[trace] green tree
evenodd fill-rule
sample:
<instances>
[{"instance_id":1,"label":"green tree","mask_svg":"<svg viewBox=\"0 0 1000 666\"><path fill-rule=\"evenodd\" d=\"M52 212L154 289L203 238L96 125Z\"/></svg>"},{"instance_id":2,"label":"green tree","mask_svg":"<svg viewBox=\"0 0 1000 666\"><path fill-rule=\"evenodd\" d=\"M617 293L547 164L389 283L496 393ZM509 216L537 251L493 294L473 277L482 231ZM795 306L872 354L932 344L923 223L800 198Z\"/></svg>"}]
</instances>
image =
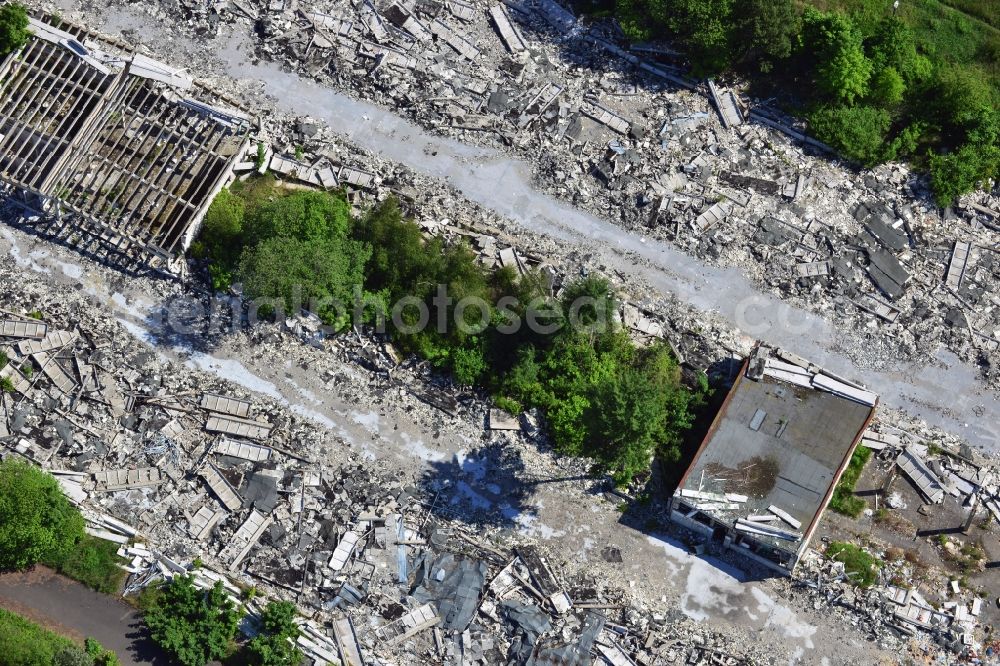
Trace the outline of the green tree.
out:
<instances>
[{"instance_id":1,"label":"green tree","mask_svg":"<svg viewBox=\"0 0 1000 666\"><path fill-rule=\"evenodd\" d=\"M885 142L891 123L890 115L886 110L870 106L860 106L852 107L837 106L820 108L809 115L810 130L817 138L833 147L845 156L866 166L871 166L887 158Z\"/></svg>"},{"instance_id":2,"label":"green tree","mask_svg":"<svg viewBox=\"0 0 1000 666\"><path fill-rule=\"evenodd\" d=\"M335 240L331 239L307 240L280 236L270 237L245 251L236 273L237 278L243 282L245 294L252 299L279 299L284 305L284 314L296 314L301 307L313 310L330 326L339 329L348 323L356 286L363 285L363 268L369 252L367 247L351 239ZM271 305L260 309L265 316L271 312Z\"/></svg>"},{"instance_id":3,"label":"green tree","mask_svg":"<svg viewBox=\"0 0 1000 666\"><path fill-rule=\"evenodd\" d=\"M182 666L204 666L210 660L226 658L231 652L234 638L241 615L226 594L220 581L207 593L195 587L191 576L178 576L162 588L162 593L145 613L144 618L154 640Z\"/></svg>"},{"instance_id":4,"label":"green tree","mask_svg":"<svg viewBox=\"0 0 1000 666\"><path fill-rule=\"evenodd\" d=\"M729 67L732 61L731 28L731 19L733 0L666 0L653 5L656 9L653 14L654 18L667 26L670 31L680 38L691 61L693 72L700 76L714 75L723 71Z\"/></svg>"},{"instance_id":5,"label":"green tree","mask_svg":"<svg viewBox=\"0 0 1000 666\"><path fill-rule=\"evenodd\" d=\"M251 640L248 646L250 661L254 666L298 666L304 657L295 644L295 640L301 633L295 621L296 609L293 603L272 601L268 603L261 615L261 632Z\"/></svg>"},{"instance_id":6,"label":"green tree","mask_svg":"<svg viewBox=\"0 0 1000 666\"><path fill-rule=\"evenodd\" d=\"M28 29L29 25L27 8L17 2L0 7L0 58L5 56L23 47L31 33Z\"/></svg>"},{"instance_id":7,"label":"green tree","mask_svg":"<svg viewBox=\"0 0 1000 666\"><path fill-rule=\"evenodd\" d=\"M0 462L0 570L22 569L43 560L58 562L66 559L84 535L84 521L79 512L69 503L53 476L27 463L10 458Z\"/></svg>"},{"instance_id":8,"label":"green tree","mask_svg":"<svg viewBox=\"0 0 1000 666\"><path fill-rule=\"evenodd\" d=\"M803 14L802 46L811 56L816 86L820 93L828 99L849 104L866 93L872 72L872 63L865 55L860 34L845 15L834 12L825 13L808 6Z\"/></svg>"},{"instance_id":9,"label":"green tree","mask_svg":"<svg viewBox=\"0 0 1000 666\"><path fill-rule=\"evenodd\" d=\"M792 0L745 0L737 3L734 8L736 31L732 46L738 52L738 58L744 62L755 62L761 71L770 72L776 62L788 58L792 52L800 27L800 15L796 10Z\"/></svg>"},{"instance_id":10,"label":"green tree","mask_svg":"<svg viewBox=\"0 0 1000 666\"><path fill-rule=\"evenodd\" d=\"M925 57L918 54L915 38L911 29L898 16L889 16L878 22L871 37L866 41L866 49L876 70L887 68L892 68L898 73L907 86L926 79L930 76L932 69L930 61Z\"/></svg>"},{"instance_id":11,"label":"green tree","mask_svg":"<svg viewBox=\"0 0 1000 666\"><path fill-rule=\"evenodd\" d=\"M885 67L875 70L870 82L869 100L884 108L890 108L898 106L903 100L906 86L901 75L892 67Z\"/></svg>"}]
</instances>

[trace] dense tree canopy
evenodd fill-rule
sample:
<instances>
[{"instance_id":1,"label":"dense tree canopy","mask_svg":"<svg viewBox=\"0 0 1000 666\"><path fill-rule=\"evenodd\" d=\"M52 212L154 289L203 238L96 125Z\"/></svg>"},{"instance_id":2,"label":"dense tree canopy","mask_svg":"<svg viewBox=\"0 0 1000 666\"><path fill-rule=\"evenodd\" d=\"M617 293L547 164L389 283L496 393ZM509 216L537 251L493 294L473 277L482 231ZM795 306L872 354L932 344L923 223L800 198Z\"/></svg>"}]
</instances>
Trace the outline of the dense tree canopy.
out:
<instances>
[{"instance_id":1,"label":"dense tree canopy","mask_svg":"<svg viewBox=\"0 0 1000 666\"><path fill-rule=\"evenodd\" d=\"M777 92L787 108L808 118L811 133L847 158L866 166L905 156L929 171L933 197L942 207L988 178L1000 177L1000 35L994 26L981 24L942 3L906 3L897 14L890 3L873 0L838 0L822 3L823 10L788 0L615 0L615 12L628 38L635 40L665 39L688 57L693 75L711 75L740 70L772 96ZM976 12L973 2L962 11Z\"/></svg>"},{"instance_id":2,"label":"dense tree canopy","mask_svg":"<svg viewBox=\"0 0 1000 666\"><path fill-rule=\"evenodd\" d=\"M194 587L192 576L178 576L164 586L150 608L145 611L144 618L154 640L182 666L205 666L209 661L224 658L232 652L233 642L241 615L234 604L227 596L220 581L207 592Z\"/></svg>"},{"instance_id":3,"label":"dense tree canopy","mask_svg":"<svg viewBox=\"0 0 1000 666\"><path fill-rule=\"evenodd\" d=\"M0 58L5 56L21 48L26 42L30 34L27 9L22 5L17 3L12 3L0 6Z\"/></svg>"},{"instance_id":4,"label":"dense tree canopy","mask_svg":"<svg viewBox=\"0 0 1000 666\"><path fill-rule=\"evenodd\" d=\"M251 640L247 647L250 663L256 666L297 666L303 660L303 655L294 642L301 632L294 621L296 614L295 605L289 602L272 602L267 605L262 613L260 633Z\"/></svg>"},{"instance_id":5,"label":"dense tree canopy","mask_svg":"<svg viewBox=\"0 0 1000 666\"><path fill-rule=\"evenodd\" d=\"M9 458L0 462L0 570L21 569L42 561L62 561L72 553L78 542L84 538L84 521L80 514L67 500L54 477L28 463Z\"/></svg>"},{"instance_id":6,"label":"dense tree canopy","mask_svg":"<svg viewBox=\"0 0 1000 666\"><path fill-rule=\"evenodd\" d=\"M364 323L381 325L403 351L416 353L437 368L450 372L458 384L489 388L506 409L539 408L545 415L554 446L565 454L593 457L597 468L624 483L646 470L655 453L674 460L681 434L690 424L690 408L699 398L681 384L679 368L665 346L638 351L614 319L617 308L609 282L593 276L563 284L561 299L555 299L549 277L539 272L521 273L510 267L487 271L465 243L446 243L440 236L425 237L417 225L403 217L397 201L390 197L353 221L341 195L325 193L283 193L272 183L270 194L251 183L242 194L226 195L199 238L213 277L231 271L249 296L278 299L288 306L314 298L348 298L354 288L366 302ZM234 268L232 250L220 248L217 240L238 227L245 237ZM346 314L320 309L323 319L339 328ZM260 650L277 650L283 643L269 640ZM233 197L245 197L243 205L232 202Z\"/></svg>"}]
</instances>

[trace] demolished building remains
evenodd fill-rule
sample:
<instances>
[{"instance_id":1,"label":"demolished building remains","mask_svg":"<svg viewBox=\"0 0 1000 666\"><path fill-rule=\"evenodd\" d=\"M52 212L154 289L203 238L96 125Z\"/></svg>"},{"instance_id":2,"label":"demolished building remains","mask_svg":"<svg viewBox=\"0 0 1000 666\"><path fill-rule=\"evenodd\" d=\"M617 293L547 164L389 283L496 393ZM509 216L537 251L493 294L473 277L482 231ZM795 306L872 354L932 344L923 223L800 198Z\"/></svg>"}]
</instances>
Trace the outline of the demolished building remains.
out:
<instances>
[{"instance_id":1,"label":"demolished building remains","mask_svg":"<svg viewBox=\"0 0 1000 666\"><path fill-rule=\"evenodd\" d=\"M879 397L861 386L831 374L789 352L758 344L748 359L673 496L670 513L673 520L778 571L790 574L804 553L837 484L874 415Z\"/></svg>"},{"instance_id":2,"label":"demolished building remains","mask_svg":"<svg viewBox=\"0 0 1000 666\"><path fill-rule=\"evenodd\" d=\"M251 119L240 111L217 108L202 101L203 93L187 74L135 52L123 43L66 24L64 29L30 18L30 37L22 50L10 53L0 65L0 179L6 195L37 213L39 231L101 256L145 257L167 268L191 243L214 196L230 179L233 166L247 145Z\"/></svg>"}]
</instances>

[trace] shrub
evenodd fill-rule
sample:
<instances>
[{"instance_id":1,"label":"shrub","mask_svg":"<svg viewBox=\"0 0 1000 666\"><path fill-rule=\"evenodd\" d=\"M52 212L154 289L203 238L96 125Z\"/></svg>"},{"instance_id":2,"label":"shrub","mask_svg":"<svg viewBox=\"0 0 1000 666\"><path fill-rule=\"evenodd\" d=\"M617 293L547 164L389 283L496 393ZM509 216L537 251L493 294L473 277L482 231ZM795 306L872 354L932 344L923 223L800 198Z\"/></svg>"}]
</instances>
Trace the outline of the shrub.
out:
<instances>
[{"instance_id":1,"label":"shrub","mask_svg":"<svg viewBox=\"0 0 1000 666\"><path fill-rule=\"evenodd\" d=\"M20 49L27 41L30 34L27 9L23 5L16 3L0 6L0 58Z\"/></svg>"},{"instance_id":2,"label":"shrub","mask_svg":"<svg viewBox=\"0 0 1000 666\"><path fill-rule=\"evenodd\" d=\"M13 613L0 609L0 660L7 666L50 666L64 663L68 666L79 666L74 660L82 651L69 640L46 630ZM92 658L89 663L85 663L81 666L89 666L93 663ZM63 658L67 661L56 661Z\"/></svg>"},{"instance_id":3,"label":"shrub","mask_svg":"<svg viewBox=\"0 0 1000 666\"><path fill-rule=\"evenodd\" d=\"M226 658L232 651L232 643L241 615L227 596L220 581L211 590L204 592L195 587L191 576L178 576L162 588L160 595L153 600L144 617L153 639L170 655L183 666L203 666L211 660Z\"/></svg>"},{"instance_id":4,"label":"shrub","mask_svg":"<svg viewBox=\"0 0 1000 666\"><path fill-rule=\"evenodd\" d=\"M843 542L831 542L826 551L826 555L832 559L844 563L846 572L851 581L859 587L866 588L871 586L876 580L878 569L882 567L882 562L872 555L855 545Z\"/></svg>"},{"instance_id":5,"label":"shrub","mask_svg":"<svg viewBox=\"0 0 1000 666\"><path fill-rule=\"evenodd\" d=\"M294 642L300 633L298 626L294 621L296 610L294 604L287 602L272 602L267 605L262 613L260 633L251 640L247 649L250 663L256 666L297 666L303 660L303 655Z\"/></svg>"},{"instance_id":6,"label":"shrub","mask_svg":"<svg viewBox=\"0 0 1000 666\"><path fill-rule=\"evenodd\" d=\"M0 461L0 569L21 569L42 561L61 562L71 555L78 542L84 538L84 522L80 514L67 500L54 477L30 464L12 459Z\"/></svg>"},{"instance_id":7,"label":"shrub","mask_svg":"<svg viewBox=\"0 0 1000 666\"><path fill-rule=\"evenodd\" d=\"M117 545L111 542L85 535L68 555L60 560L55 559L47 560L46 564L53 567L61 573L105 594L116 594L120 589L126 574L118 565L122 560L117 554Z\"/></svg>"},{"instance_id":8,"label":"shrub","mask_svg":"<svg viewBox=\"0 0 1000 666\"><path fill-rule=\"evenodd\" d=\"M829 507L838 513L856 518L863 512L867 505L864 500L853 495L856 484L865 466L871 455L871 449L861 446L857 446L848 465L835 489L830 502Z\"/></svg>"},{"instance_id":9,"label":"shrub","mask_svg":"<svg viewBox=\"0 0 1000 666\"><path fill-rule=\"evenodd\" d=\"M873 166L885 157L885 143L891 120L888 112L877 107L865 106L849 107L840 106L821 108L809 115L810 127L817 138L831 146L847 157L866 166Z\"/></svg>"}]
</instances>

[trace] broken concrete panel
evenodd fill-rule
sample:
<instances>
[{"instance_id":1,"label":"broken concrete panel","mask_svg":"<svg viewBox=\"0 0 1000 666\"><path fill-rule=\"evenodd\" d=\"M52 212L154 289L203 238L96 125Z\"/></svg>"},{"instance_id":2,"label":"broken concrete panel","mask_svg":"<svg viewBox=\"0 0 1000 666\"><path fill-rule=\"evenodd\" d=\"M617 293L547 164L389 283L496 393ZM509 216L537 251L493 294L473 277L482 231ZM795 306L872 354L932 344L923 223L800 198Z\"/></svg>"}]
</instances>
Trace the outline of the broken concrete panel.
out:
<instances>
[{"instance_id":1,"label":"broken concrete panel","mask_svg":"<svg viewBox=\"0 0 1000 666\"><path fill-rule=\"evenodd\" d=\"M818 261L816 262L809 262L796 264L795 268L796 272L799 277L821 277L829 275L830 271L830 261Z\"/></svg>"},{"instance_id":2,"label":"broken concrete panel","mask_svg":"<svg viewBox=\"0 0 1000 666\"><path fill-rule=\"evenodd\" d=\"M94 473L93 477L96 484L96 490L100 492L111 492L135 488L156 486L162 484L165 480L158 469L152 468L141 468L139 469L130 469L99 471Z\"/></svg>"},{"instance_id":3,"label":"broken concrete panel","mask_svg":"<svg viewBox=\"0 0 1000 666\"><path fill-rule=\"evenodd\" d=\"M417 634L438 624L441 620L433 605L429 603L407 613L392 623L379 627L375 631L375 635L383 642L390 645L395 645Z\"/></svg>"},{"instance_id":4,"label":"broken concrete panel","mask_svg":"<svg viewBox=\"0 0 1000 666\"><path fill-rule=\"evenodd\" d=\"M273 517L264 515L254 509L245 521L238 529L229 542L218 555L220 559L229 561L229 571L235 571L257 543L263 533L273 521Z\"/></svg>"},{"instance_id":5,"label":"broken concrete panel","mask_svg":"<svg viewBox=\"0 0 1000 666\"><path fill-rule=\"evenodd\" d=\"M365 662L362 656L358 643L357 635L353 624L350 617L343 617L334 620L332 624L339 653L342 662L344 666L365 666Z\"/></svg>"},{"instance_id":6,"label":"broken concrete panel","mask_svg":"<svg viewBox=\"0 0 1000 666\"><path fill-rule=\"evenodd\" d=\"M222 438L213 448L213 453L256 462L262 462L269 459L272 452L271 448L264 446Z\"/></svg>"},{"instance_id":7,"label":"broken concrete panel","mask_svg":"<svg viewBox=\"0 0 1000 666\"><path fill-rule=\"evenodd\" d=\"M211 414L208 419L205 426L205 430L211 432L218 432L239 437L254 439L265 439L270 433L273 427L269 424L220 414Z\"/></svg>"},{"instance_id":8,"label":"broken concrete panel","mask_svg":"<svg viewBox=\"0 0 1000 666\"><path fill-rule=\"evenodd\" d=\"M206 540L214 528L227 514L224 510L218 509L214 509L206 505L199 508L194 515L189 518L189 533L192 537L201 541Z\"/></svg>"},{"instance_id":9,"label":"broken concrete panel","mask_svg":"<svg viewBox=\"0 0 1000 666\"><path fill-rule=\"evenodd\" d=\"M60 330L49 333L40 340L26 340L18 343L17 348L19 353L23 356L27 356L59 349L70 344L75 340L76 336L73 332Z\"/></svg>"},{"instance_id":10,"label":"broken concrete panel","mask_svg":"<svg viewBox=\"0 0 1000 666\"><path fill-rule=\"evenodd\" d=\"M339 571L344 568L360 539L360 535L353 531L348 531L341 539L337 547L334 552L328 565L333 571Z\"/></svg>"},{"instance_id":11,"label":"broken concrete panel","mask_svg":"<svg viewBox=\"0 0 1000 666\"><path fill-rule=\"evenodd\" d=\"M928 501L932 503L940 503L944 497L944 490L940 479L934 474L923 460L912 447L906 447L897 458L896 463L913 482Z\"/></svg>"},{"instance_id":12,"label":"broken concrete panel","mask_svg":"<svg viewBox=\"0 0 1000 666\"><path fill-rule=\"evenodd\" d=\"M899 316L900 310L893 306L878 299L871 295L863 294L853 301L858 307L879 317L889 323L894 323Z\"/></svg>"},{"instance_id":13,"label":"broken concrete panel","mask_svg":"<svg viewBox=\"0 0 1000 666\"><path fill-rule=\"evenodd\" d=\"M0 337L22 338L42 340L46 334L49 326L43 322L31 320L15 320L7 319L0 321Z\"/></svg>"},{"instance_id":14,"label":"broken concrete panel","mask_svg":"<svg viewBox=\"0 0 1000 666\"><path fill-rule=\"evenodd\" d=\"M743 117L740 111L734 94L728 90L723 92L718 89L712 79L708 79L707 83L712 100L718 111L724 127L728 129L741 125L743 122Z\"/></svg>"},{"instance_id":15,"label":"broken concrete panel","mask_svg":"<svg viewBox=\"0 0 1000 666\"><path fill-rule=\"evenodd\" d=\"M215 495L229 511L234 512L242 508L243 504L243 500L232 486L213 465L209 464L200 472L200 475Z\"/></svg>"},{"instance_id":16,"label":"broken concrete panel","mask_svg":"<svg viewBox=\"0 0 1000 666\"><path fill-rule=\"evenodd\" d=\"M963 280L966 274L972 247L970 243L962 241L956 241L953 249L946 276L945 282L946 286L956 292L961 288Z\"/></svg>"},{"instance_id":17,"label":"broken concrete panel","mask_svg":"<svg viewBox=\"0 0 1000 666\"><path fill-rule=\"evenodd\" d=\"M205 410L242 418L248 418L251 405L249 401L206 393L203 395L199 406Z\"/></svg>"},{"instance_id":18,"label":"broken concrete panel","mask_svg":"<svg viewBox=\"0 0 1000 666\"><path fill-rule=\"evenodd\" d=\"M520 53L526 50L527 46L519 30L511 20L507 8L502 4L490 6L488 11L505 45L510 52L514 54Z\"/></svg>"},{"instance_id":19,"label":"broken concrete panel","mask_svg":"<svg viewBox=\"0 0 1000 666\"><path fill-rule=\"evenodd\" d=\"M891 254L881 249L874 248L865 250L870 263L867 269L869 275L882 292L892 300L896 300L904 294L906 284L909 279L909 274L899 261Z\"/></svg>"},{"instance_id":20,"label":"broken concrete panel","mask_svg":"<svg viewBox=\"0 0 1000 666\"><path fill-rule=\"evenodd\" d=\"M699 232L702 232L723 220L732 212L732 204L726 201L721 201L714 204L707 210L691 222L692 228Z\"/></svg>"},{"instance_id":21,"label":"broken concrete panel","mask_svg":"<svg viewBox=\"0 0 1000 666\"><path fill-rule=\"evenodd\" d=\"M599 104L592 101L587 101L581 107L581 112L589 117L621 134L627 134L631 124L625 119Z\"/></svg>"}]
</instances>

